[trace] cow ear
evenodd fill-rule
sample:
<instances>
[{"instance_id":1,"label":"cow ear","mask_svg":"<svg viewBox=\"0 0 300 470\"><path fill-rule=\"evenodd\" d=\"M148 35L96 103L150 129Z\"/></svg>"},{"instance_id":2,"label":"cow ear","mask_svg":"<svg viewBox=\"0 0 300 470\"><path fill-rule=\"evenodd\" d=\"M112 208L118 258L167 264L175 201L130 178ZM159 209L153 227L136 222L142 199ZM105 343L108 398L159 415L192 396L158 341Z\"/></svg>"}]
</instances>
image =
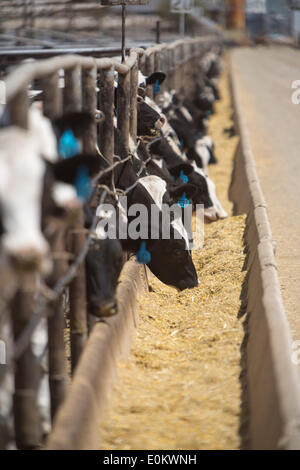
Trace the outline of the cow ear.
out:
<instances>
[{"instance_id":1,"label":"cow ear","mask_svg":"<svg viewBox=\"0 0 300 470\"><path fill-rule=\"evenodd\" d=\"M171 195L172 200L176 202L182 198L183 194L185 194L186 199L192 200L195 195L196 195L197 191L197 187L193 184L187 183L188 184L183 184L174 188L169 189L170 197Z\"/></svg>"},{"instance_id":2,"label":"cow ear","mask_svg":"<svg viewBox=\"0 0 300 470\"><path fill-rule=\"evenodd\" d=\"M77 112L67 113L54 120L53 123L54 126L58 132L59 136L66 130L71 129L76 137L82 137L85 131L90 128L91 125L95 122L96 118L96 109L94 115L90 113L86 112Z\"/></svg>"},{"instance_id":3,"label":"cow ear","mask_svg":"<svg viewBox=\"0 0 300 470\"><path fill-rule=\"evenodd\" d=\"M95 176L98 172L107 167L107 163L98 155L92 155L80 154L75 157L59 161L51 165L54 175L56 180L69 184L73 184L77 177L78 169L83 167L87 170L89 177Z\"/></svg>"},{"instance_id":4,"label":"cow ear","mask_svg":"<svg viewBox=\"0 0 300 470\"><path fill-rule=\"evenodd\" d=\"M157 81L159 85L163 83L166 77L166 74L162 72L155 72L146 78L146 85L154 85Z\"/></svg>"},{"instance_id":5,"label":"cow ear","mask_svg":"<svg viewBox=\"0 0 300 470\"><path fill-rule=\"evenodd\" d=\"M194 171L193 166L187 163L182 163L168 168L168 170L172 176L174 176L176 180L180 175L182 171L185 175L187 175L191 174Z\"/></svg>"}]
</instances>

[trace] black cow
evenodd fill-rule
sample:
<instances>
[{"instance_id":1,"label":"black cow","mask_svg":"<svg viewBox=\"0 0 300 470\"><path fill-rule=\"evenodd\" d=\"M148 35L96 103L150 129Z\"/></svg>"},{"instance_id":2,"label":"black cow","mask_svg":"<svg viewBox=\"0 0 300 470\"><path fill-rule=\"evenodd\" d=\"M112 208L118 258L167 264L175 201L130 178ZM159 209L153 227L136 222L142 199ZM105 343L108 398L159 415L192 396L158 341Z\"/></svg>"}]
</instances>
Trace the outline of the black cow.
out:
<instances>
[{"instance_id":1,"label":"black cow","mask_svg":"<svg viewBox=\"0 0 300 470\"><path fill-rule=\"evenodd\" d=\"M184 162L172 148L167 139L162 135L161 138L150 145L149 149L152 154L161 158L165 161L170 174L178 180L182 171L187 177L189 182L198 189L192 198L194 204L203 204L206 209L213 205L209 195L207 183L204 176L194 171L194 168L186 162Z\"/></svg>"},{"instance_id":2,"label":"black cow","mask_svg":"<svg viewBox=\"0 0 300 470\"><path fill-rule=\"evenodd\" d=\"M169 227L170 236L168 240L162 239L162 226L157 226L158 239L151 238L151 209L153 208L162 214L162 204L169 204L175 200L171 197L177 199L183 188L174 188L174 192L171 196L168 190L166 181L160 177L155 175L150 175L138 179L134 166L131 161L126 161L114 170L114 183L116 187L125 190L133 185L136 185L127 193L127 204L129 209L135 203L143 204L147 211L147 218L148 230L146 235L142 238L133 239L129 233L126 239L120 240L124 249L136 253L140 250L142 240L146 242L147 248L151 256L151 260L148 264L149 268L158 278L164 282L180 289L195 287L198 283L195 268L193 264L188 244L188 236L182 224L181 215L170 223ZM115 132L115 154L117 150L121 156L126 153L118 132ZM128 215L128 228L134 218ZM181 238L178 229L184 236ZM174 274L174 266L176 269L176 277ZM167 251L166 246L170 247ZM171 269L167 269L169 265Z\"/></svg>"}]
</instances>

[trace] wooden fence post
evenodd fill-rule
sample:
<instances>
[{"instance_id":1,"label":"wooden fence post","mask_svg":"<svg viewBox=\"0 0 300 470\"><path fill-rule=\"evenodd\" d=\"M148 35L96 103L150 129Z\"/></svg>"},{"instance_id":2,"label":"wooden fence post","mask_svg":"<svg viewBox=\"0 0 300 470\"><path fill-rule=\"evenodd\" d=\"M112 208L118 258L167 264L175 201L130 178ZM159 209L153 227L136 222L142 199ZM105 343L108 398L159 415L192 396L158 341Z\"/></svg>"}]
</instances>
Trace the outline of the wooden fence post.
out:
<instances>
[{"instance_id":1,"label":"wooden fence post","mask_svg":"<svg viewBox=\"0 0 300 470\"><path fill-rule=\"evenodd\" d=\"M134 143L136 142L137 132L137 99L138 77L138 64L137 61L133 67L132 67L130 72L131 76L130 81L130 133Z\"/></svg>"},{"instance_id":2,"label":"wooden fence post","mask_svg":"<svg viewBox=\"0 0 300 470\"><path fill-rule=\"evenodd\" d=\"M18 449L33 449L39 447L42 442L42 430L38 405L38 389L41 376L41 369L37 358L33 353L30 340L25 350L15 362L15 381L14 404L14 416L16 444ZM34 309L35 279L35 271L26 271L19 274L19 288L12 302L12 321L14 337L15 341L19 338L31 318Z\"/></svg>"},{"instance_id":3,"label":"wooden fence post","mask_svg":"<svg viewBox=\"0 0 300 470\"><path fill-rule=\"evenodd\" d=\"M100 144L99 146L101 151L109 164L112 164L113 160L114 150L114 96L115 92L114 83L114 69L113 67L108 70L101 70L99 74L100 76L99 84L100 90L100 110L104 113L105 117L104 121L101 125L100 130Z\"/></svg>"},{"instance_id":4,"label":"wooden fence post","mask_svg":"<svg viewBox=\"0 0 300 470\"><path fill-rule=\"evenodd\" d=\"M168 51L167 47L165 47L161 50L160 55L160 70L166 74L166 78L162 85L161 86L162 92L166 91L168 88Z\"/></svg>"},{"instance_id":5,"label":"wooden fence post","mask_svg":"<svg viewBox=\"0 0 300 470\"><path fill-rule=\"evenodd\" d=\"M95 66L91 68L83 68L82 73L82 110L91 113L94 117L97 106L96 85L97 70ZM83 140L84 151L93 155L95 152L97 141L97 125L95 120L87 131L86 131Z\"/></svg>"},{"instance_id":6,"label":"wooden fence post","mask_svg":"<svg viewBox=\"0 0 300 470\"><path fill-rule=\"evenodd\" d=\"M169 90L171 90L175 88L175 63L174 52L174 48L169 48L168 51L168 84Z\"/></svg>"},{"instance_id":7,"label":"wooden fence post","mask_svg":"<svg viewBox=\"0 0 300 470\"><path fill-rule=\"evenodd\" d=\"M48 305L48 357L49 379L51 419L53 421L59 407L64 400L67 389L67 372L65 366L65 346L64 335L65 321L63 307L62 294L57 299ZM67 260L63 258L65 250L65 237L66 225L64 220L62 224L59 220L53 218L47 220L47 226L51 235L48 237L51 251L54 255L53 264L53 268L50 276L47 280L47 284L53 288L58 279L67 271ZM59 76L58 72L46 78L43 83L44 96L43 109L44 114L50 119L54 119L62 114L62 94L59 85Z\"/></svg>"},{"instance_id":8,"label":"wooden fence post","mask_svg":"<svg viewBox=\"0 0 300 470\"><path fill-rule=\"evenodd\" d=\"M63 106L64 104L64 113L67 113L77 111L81 111L82 107L82 100L81 77L81 66L76 66L64 71L65 76L64 101Z\"/></svg>"},{"instance_id":9,"label":"wooden fence post","mask_svg":"<svg viewBox=\"0 0 300 470\"><path fill-rule=\"evenodd\" d=\"M70 329L71 351L71 368L73 374L77 364L85 343L87 334L86 290L85 273L85 265L84 263L77 269L77 274L71 283L69 288L70 298ZM65 71L64 112L79 111L82 109L82 91L81 68L78 66ZM70 239L70 249L75 259L81 251L82 247L85 242L83 209L80 207L72 210L72 217Z\"/></svg>"},{"instance_id":10,"label":"wooden fence post","mask_svg":"<svg viewBox=\"0 0 300 470\"><path fill-rule=\"evenodd\" d=\"M154 53L150 53L149 55L146 55L146 76L147 76L151 75L154 71ZM147 90L147 96L152 99L153 99L153 89L152 87L148 87Z\"/></svg>"},{"instance_id":11,"label":"wooden fence post","mask_svg":"<svg viewBox=\"0 0 300 470\"><path fill-rule=\"evenodd\" d=\"M15 361L15 373L14 414L16 444L19 449L30 449L38 447L41 443L42 439L42 431L38 406L37 399L38 388L40 380L40 367L38 362L32 351L30 341L28 345L21 356ZM35 271L31 270L19 273L19 287L12 302L12 324L15 342L19 338L28 322L31 318L33 310L35 285ZM28 98L27 87L25 87L9 101L8 106L11 125L12 124L27 130L28 124Z\"/></svg>"},{"instance_id":12,"label":"wooden fence post","mask_svg":"<svg viewBox=\"0 0 300 470\"><path fill-rule=\"evenodd\" d=\"M130 71L125 74L118 74L118 84L117 99L118 103L117 110L118 115L117 122L118 128L122 136L123 141L125 145L127 152L129 151L129 132L130 126L129 127L130 116L130 78L131 76Z\"/></svg>"},{"instance_id":13,"label":"wooden fence post","mask_svg":"<svg viewBox=\"0 0 300 470\"><path fill-rule=\"evenodd\" d=\"M158 71L162 71L161 68L161 50L157 51L155 51L154 56L154 72ZM154 93L154 90L153 92L153 96L155 100L158 98L162 90L162 87L161 90L159 93Z\"/></svg>"},{"instance_id":14,"label":"wooden fence post","mask_svg":"<svg viewBox=\"0 0 300 470\"><path fill-rule=\"evenodd\" d=\"M145 53L141 53L143 54L139 54L138 65L139 70L145 75L145 65L146 57Z\"/></svg>"},{"instance_id":15,"label":"wooden fence post","mask_svg":"<svg viewBox=\"0 0 300 470\"><path fill-rule=\"evenodd\" d=\"M51 419L53 423L57 411L65 398L67 390L67 373L65 365L65 356L66 358L64 333L65 323L62 294L57 299L49 304L48 309L48 348L49 370L50 403L51 409ZM67 260L64 255L65 249L66 224L54 219L50 222L52 230L52 235L49 241L54 258L53 261L53 269L50 277L47 282L53 288L55 284L66 271L68 266Z\"/></svg>"},{"instance_id":16,"label":"wooden fence post","mask_svg":"<svg viewBox=\"0 0 300 470\"><path fill-rule=\"evenodd\" d=\"M178 75L179 73L178 82L178 90L179 92L181 88L182 89L185 95L187 88L187 81L186 83L187 77L187 59L185 55L185 43L183 43L183 44L179 46L179 53L180 57L178 67Z\"/></svg>"},{"instance_id":17,"label":"wooden fence post","mask_svg":"<svg viewBox=\"0 0 300 470\"><path fill-rule=\"evenodd\" d=\"M17 126L24 129L28 129L28 105L29 105L27 88L25 87L11 99L8 104L9 117L11 125Z\"/></svg>"},{"instance_id":18,"label":"wooden fence post","mask_svg":"<svg viewBox=\"0 0 300 470\"><path fill-rule=\"evenodd\" d=\"M44 100L43 101L43 114L51 120L55 119L61 114L62 110L62 95L61 90L59 87L59 76L58 72L44 79L42 87L43 87Z\"/></svg>"},{"instance_id":19,"label":"wooden fence post","mask_svg":"<svg viewBox=\"0 0 300 470\"><path fill-rule=\"evenodd\" d=\"M70 296L70 329L71 351L71 369L73 374L82 352L87 338L87 316L86 293L86 282L85 263L83 262L78 269L76 277L72 281L69 288ZM86 238L85 234L83 230L84 224L84 216L82 207L72 209L73 221L71 224L70 237L70 250L76 259L85 244Z\"/></svg>"}]
</instances>

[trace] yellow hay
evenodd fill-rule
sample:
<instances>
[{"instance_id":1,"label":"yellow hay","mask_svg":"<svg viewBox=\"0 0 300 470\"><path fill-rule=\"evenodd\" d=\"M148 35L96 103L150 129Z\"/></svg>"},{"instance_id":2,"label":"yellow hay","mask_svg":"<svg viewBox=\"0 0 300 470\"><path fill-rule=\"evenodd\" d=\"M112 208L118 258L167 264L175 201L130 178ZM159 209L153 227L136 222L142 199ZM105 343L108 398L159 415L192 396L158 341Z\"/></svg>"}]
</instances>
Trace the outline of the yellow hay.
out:
<instances>
[{"instance_id":1,"label":"yellow hay","mask_svg":"<svg viewBox=\"0 0 300 470\"><path fill-rule=\"evenodd\" d=\"M245 216L238 216L205 226L205 241L203 249L193 252L193 257L200 283L197 288L180 292L163 284L153 276L150 277L151 292L142 295L139 299L140 320L129 363L120 363L120 376L113 395L110 415L103 427L101 448L108 449L235 449L240 447L239 427L240 423L241 387L239 382L241 354L240 350L244 335L242 320L238 319L240 304L240 293L245 274L242 270L244 261L243 246L243 235L245 224ZM217 105L217 114L211 119L210 134L216 144L216 153L220 163L209 172L216 183L219 197L226 210L231 211L231 205L227 198L237 138L230 139L222 130L232 125L227 76L223 74L221 85L222 100Z\"/></svg>"}]
</instances>

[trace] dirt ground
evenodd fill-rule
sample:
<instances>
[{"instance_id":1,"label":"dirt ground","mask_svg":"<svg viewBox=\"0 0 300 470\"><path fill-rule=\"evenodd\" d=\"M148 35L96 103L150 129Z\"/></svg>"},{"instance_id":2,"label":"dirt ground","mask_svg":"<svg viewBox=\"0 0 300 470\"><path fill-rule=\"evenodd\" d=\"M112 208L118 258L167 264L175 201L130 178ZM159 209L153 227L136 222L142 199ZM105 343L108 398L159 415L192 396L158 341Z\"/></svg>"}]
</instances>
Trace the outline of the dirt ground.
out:
<instances>
[{"instance_id":1,"label":"dirt ground","mask_svg":"<svg viewBox=\"0 0 300 470\"><path fill-rule=\"evenodd\" d=\"M139 297L139 323L129 361L119 365L119 377L115 385L110 411L107 421L101 424L102 430L101 448L109 450L118 449L239 449L241 444L240 432L241 386L239 379L241 372L241 346L244 336L242 320L238 318L240 307L240 293L245 274L242 268L244 262L243 239L245 216L231 217L205 226L205 240L203 249L192 252L200 283L197 288L180 292L161 283L154 276L150 277L151 291ZM217 113L212 117L209 132L215 143L219 164L211 168L210 175L216 184L219 198L225 209L230 213L232 207L227 194L230 181L237 138L229 138L224 129L232 126L227 72L222 75L220 86L222 99L217 105Z\"/></svg>"}]
</instances>

